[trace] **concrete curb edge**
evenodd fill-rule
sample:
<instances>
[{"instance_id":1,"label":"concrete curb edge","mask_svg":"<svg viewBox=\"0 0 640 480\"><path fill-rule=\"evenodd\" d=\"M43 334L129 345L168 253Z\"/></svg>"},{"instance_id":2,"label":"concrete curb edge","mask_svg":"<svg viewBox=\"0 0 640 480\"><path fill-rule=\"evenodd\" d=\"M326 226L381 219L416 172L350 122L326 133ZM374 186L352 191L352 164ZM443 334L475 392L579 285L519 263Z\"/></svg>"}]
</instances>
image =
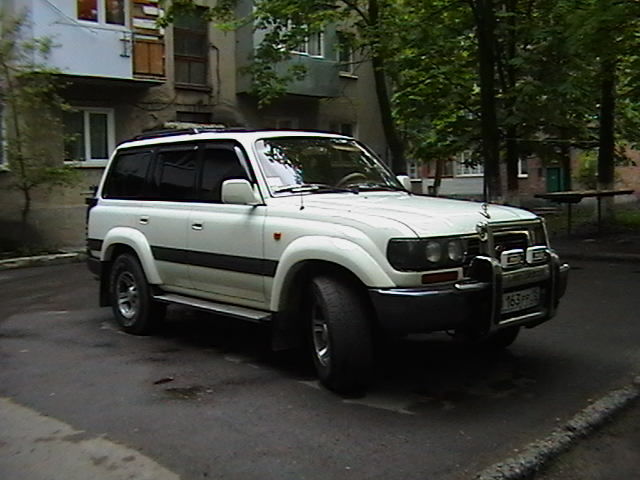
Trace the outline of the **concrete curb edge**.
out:
<instances>
[{"instance_id":1,"label":"concrete curb edge","mask_svg":"<svg viewBox=\"0 0 640 480\"><path fill-rule=\"evenodd\" d=\"M64 264L81 262L86 259L86 254L83 252L70 252L68 253L51 254L45 255L12 258L4 260L0 260L0 271L4 270L37 266L46 265Z\"/></svg>"},{"instance_id":2,"label":"concrete curb edge","mask_svg":"<svg viewBox=\"0 0 640 480\"><path fill-rule=\"evenodd\" d=\"M529 479L545 465L575 444L579 440L601 426L629 404L640 397L640 377L636 377L631 384L623 388L612 391L603 397L589 405L575 415L568 422L554 430L546 438L531 443L524 448L522 453L516 456L494 464L477 474L474 480L522 480Z\"/></svg>"}]
</instances>

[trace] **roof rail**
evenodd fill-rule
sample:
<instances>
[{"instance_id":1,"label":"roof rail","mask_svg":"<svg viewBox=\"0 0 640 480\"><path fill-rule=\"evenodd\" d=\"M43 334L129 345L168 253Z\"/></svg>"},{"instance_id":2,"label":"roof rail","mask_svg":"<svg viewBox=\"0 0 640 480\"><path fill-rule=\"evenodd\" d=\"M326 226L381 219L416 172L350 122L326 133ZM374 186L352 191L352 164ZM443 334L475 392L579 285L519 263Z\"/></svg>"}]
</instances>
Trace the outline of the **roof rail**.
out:
<instances>
[{"instance_id":1,"label":"roof rail","mask_svg":"<svg viewBox=\"0 0 640 480\"><path fill-rule=\"evenodd\" d=\"M184 135L217 132L230 132L249 131L243 127L191 127L189 128L154 130L150 131L134 136L131 140L141 140L166 137L180 135Z\"/></svg>"}]
</instances>

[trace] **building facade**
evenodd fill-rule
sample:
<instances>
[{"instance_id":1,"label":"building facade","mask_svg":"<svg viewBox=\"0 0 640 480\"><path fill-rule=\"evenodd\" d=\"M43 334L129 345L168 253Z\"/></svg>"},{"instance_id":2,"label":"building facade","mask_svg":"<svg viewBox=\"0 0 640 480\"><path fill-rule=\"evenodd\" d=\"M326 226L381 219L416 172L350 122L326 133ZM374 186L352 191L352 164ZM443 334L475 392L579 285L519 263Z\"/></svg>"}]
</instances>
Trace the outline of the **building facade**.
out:
<instances>
[{"instance_id":1,"label":"building facade","mask_svg":"<svg viewBox=\"0 0 640 480\"><path fill-rule=\"evenodd\" d=\"M386 151L370 67L366 62L358 63L337 48L338 38L335 31L328 30L311 38L292 55L290 62L306 65L307 78L290 84L285 95L265 108L259 108L257 99L251 93L251 79L242 72L263 34L247 26L234 32L218 30L198 15L180 17L168 28L158 26L157 20L162 13L157 0L3 0L3 7L14 15L27 14L29 37L51 39L54 46L46 59L47 64L58 71L64 84L63 97L73 109L64 115L64 141L60 149L60 161L79 169L81 179L74 188L41 189L35 192L29 224L31 243L49 247L77 247L84 243L85 198L90 194L90 186L97 184L108 159L117 144L144 131L196 124L254 128L296 128L335 131L352 135L368 144L385 159ZM4 208L0 214L0 249L17 247L21 198L18 192L9 188L11 171L5 156L0 174L0 201ZM248 0L239 3L238 15L249 13L252 3ZM200 4L207 7L207 0L201 0Z\"/></svg>"}]
</instances>

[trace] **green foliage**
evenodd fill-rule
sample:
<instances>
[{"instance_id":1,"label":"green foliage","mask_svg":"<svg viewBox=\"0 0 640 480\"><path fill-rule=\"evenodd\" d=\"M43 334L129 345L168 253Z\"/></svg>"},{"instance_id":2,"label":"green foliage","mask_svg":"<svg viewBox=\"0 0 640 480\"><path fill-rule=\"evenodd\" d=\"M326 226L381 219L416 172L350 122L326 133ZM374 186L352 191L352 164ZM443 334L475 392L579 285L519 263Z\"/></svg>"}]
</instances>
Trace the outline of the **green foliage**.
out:
<instances>
[{"instance_id":1,"label":"green foliage","mask_svg":"<svg viewBox=\"0 0 640 480\"><path fill-rule=\"evenodd\" d=\"M592 151L588 152L584 152L580 155L579 162L579 167L575 177L582 187L586 189L597 189L597 154Z\"/></svg>"},{"instance_id":2,"label":"green foliage","mask_svg":"<svg viewBox=\"0 0 640 480\"><path fill-rule=\"evenodd\" d=\"M478 28L483 9L492 8L495 16L492 53L495 64L496 113L502 157L513 163L513 158L535 155L545 161L561 161L567 164L570 148L593 149L599 144L599 114L602 59L612 59L615 65L616 87L616 132L618 143L636 147L640 142L640 4L637 0L481 0L416 2L408 0L258 0L250 15L234 19L234 0L220 0L208 14L223 28L246 26L264 32L263 40L256 48L247 71L253 78L254 91L263 105L284 94L289 83L302 78L307 72L299 65L282 68L294 48L311 34L331 25L335 26L364 60L371 60L375 71L385 74L392 128L384 128L389 135L397 129L412 158L423 161L447 158L462 151L474 150L478 162L483 140L481 124L486 113L481 110L480 93ZM166 0L167 18L183 9L195 8L192 0ZM385 121L384 93L378 93L380 107Z\"/></svg>"},{"instance_id":3,"label":"green foliage","mask_svg":"<svg viewBox=\"0 0 640 480\"><path fill-rule=\"evenodd\" d=\"M51 39L30 39L25 31L28 27L24 16L11 16L0 9L0 23L3 34L0 40L0 101L4 104L5 108L7 130L6 149L13 187L23 194L24 202L22 212L24 222L30 210L32 193L35 188L69 185L77 180L77 172L73 168L62 165L61 159L57 152L55 139L51 132L62 132L62 112L69 108L58 93L60 87L57 72L46 67L44 61L52 47Z\"/></svg>"}]
</instances>

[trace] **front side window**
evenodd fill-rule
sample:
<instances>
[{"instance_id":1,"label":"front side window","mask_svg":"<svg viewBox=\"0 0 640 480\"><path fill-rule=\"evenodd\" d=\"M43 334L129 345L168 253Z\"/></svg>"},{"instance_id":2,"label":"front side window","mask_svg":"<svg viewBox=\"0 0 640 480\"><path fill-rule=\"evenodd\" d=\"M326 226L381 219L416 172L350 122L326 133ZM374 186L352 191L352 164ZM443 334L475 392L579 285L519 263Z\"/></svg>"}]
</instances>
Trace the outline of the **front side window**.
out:
<instances>
[{"instance_id":1,"label":"front side window","mask_svg":"<svg viewBox=\"0 0 640 480\"><path fill-rule=\"evenodd\" d=\"M126 0L77 0L77 18L80 20L106 24L111 25L117 25L124 26L126 18Z\"/></svg>"},{"instance_id":2,"label":"front side window","mask_svg":"<svg viewBox=\"0 0 640 480\"><path fill-rule=\"evenodd\" d=\"M207 22L202 14L196 13L189 15L181 15L175 19L174 28L174 56L175 78L176 83L188 85L194 85L203 86L208 84L207 80L208 68L208 49Z\"/></svg>"},{"instance_id":3,"label":"front side window","mask_svg":"<svg viewBox=\"0 0 640 480\"><path fill-rule=\"evenodd\" d=\"M138 151L126 152L126 151L117 155L108 174L103 190L103 198L126 199L137 199L146 198L149 193L149 186L147 182L148 173L151 162L152 155L150 151Z\"/></svg>"},{"instance_id":4,"label":"front side window","mask_svg":"<svg viewBox=\"0 0 640 480\"><path fill-rule=\"evenodd\" d=\"M256 145L259 161L272 194L290 194L300 192L322 193L344 190L354 191L375 190L404 190L390 171L370 153L353 140L326 137L279 137L259 140Z\"/></svg>"},{"instance_id":5,"label":"front side window","mask_svg":"<svg viewBox=\"0 0 640 480\"><path fill-rule=\"evenodd\" d=\"M222 183L227 180L232 179L249 179L248 175L235 152L232 148L222 147L207 147L203 153L203 159L202 176L200 188L200 200L204 202L217 203L221 203L221 197Z\"/></svg>"},{"instance_id":6,"label":"front side window","mask_svg":"<svg viewBox=\"0 0 640 480\"><path fill-rule=\"evenodd\" d=\"M64 114L65 142L65 161L80 161L107 160L115 146L115 140L113 111L109 109L79 109Z\"/></svg>"}]
</instances>

